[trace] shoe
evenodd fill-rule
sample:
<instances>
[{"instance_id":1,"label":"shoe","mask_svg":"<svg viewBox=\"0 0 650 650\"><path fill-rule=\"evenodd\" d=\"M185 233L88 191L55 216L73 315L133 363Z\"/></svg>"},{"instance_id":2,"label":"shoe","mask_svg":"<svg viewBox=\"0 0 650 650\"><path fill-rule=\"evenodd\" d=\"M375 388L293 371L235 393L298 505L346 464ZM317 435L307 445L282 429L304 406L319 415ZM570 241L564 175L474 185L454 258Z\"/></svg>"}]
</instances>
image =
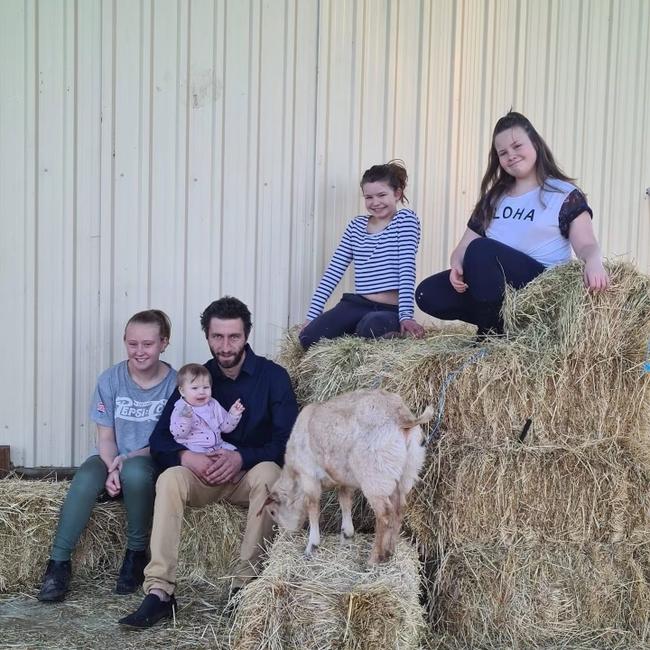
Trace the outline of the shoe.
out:
<instances>
[{"instance_id":1,"label":"shoe","mask_svg":"<svg viewBox=\"0 0 650 650\"><path fill-rule=\"evenodd\" d=\"M130 594L136 592L142 584L144 580L144 569L148 563L147 551L135 551L127 549L118 577L115 590L116 594Z\"/></svg>"},{"instance_id":2,"label":"shoe","mask_svg":"<svg viewBox=\"0 0 650 650\"><path fill-rule=\"evenodd\" d=\"M119 624L139 629L149 628L162 619L167 618L172 618L177 607L175 598L172 594L169 601L162 601L159 597L154 594L148 594L143 600L139 608L134 612L123 618L118 621Z\"/></svg>"},{"instance_id":3,"label":"shoe","mask_svg":"<svg viewBox=\"0 0 650 650\"><path fill-rule=\"evenodd\" d=\"M68 590L71 578L71 564L70 560L64 561L60 561L49 559L39 594L37 596L38 600L42 602L59 602L63 601Z\"/></svg>"}]
</instances>

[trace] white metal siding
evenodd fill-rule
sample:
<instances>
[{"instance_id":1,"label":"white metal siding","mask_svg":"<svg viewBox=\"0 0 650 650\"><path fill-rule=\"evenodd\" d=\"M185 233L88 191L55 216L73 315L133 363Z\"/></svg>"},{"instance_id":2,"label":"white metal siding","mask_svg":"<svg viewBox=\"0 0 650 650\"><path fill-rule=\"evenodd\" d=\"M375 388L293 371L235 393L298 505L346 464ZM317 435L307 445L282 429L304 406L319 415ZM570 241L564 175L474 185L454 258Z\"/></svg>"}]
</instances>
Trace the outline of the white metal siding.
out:
<instances>
[{"instance_id":1,"label":"white metal siding","mask_svg":"<svg viewBox=\"0 0 650 650\"><path fill-rule=\"evenodd\" d=\"M3 363L0 379L0 444L10 444L15 464L77 464L86 454L94 433L87 419L88 401L97 373L123 357L122 328L129 315L149 305L165 309L173 320L172 344L165 358L175 365L208 357L197 319L205 304L225 293L238 295L252 308L255 324L252 343L257 351L272 354L285 326L303 320L309 297L349 218L362 209L357 179L366 167L398 156L406 162L411 178L407 194L422 220L423 232L418 268L419 279L444 267L476 198L494 121L511 106L529 115L569 174L576 175L594 207L596 228L606 255L635 259L644 272L650 272L650 202L644 192L650 185L650 2L644 0L168 0L4 0L0 4L0 205L3 235L0 239ZM336 295L352 285L348 276Z\"/></svg>"}]
</instances>

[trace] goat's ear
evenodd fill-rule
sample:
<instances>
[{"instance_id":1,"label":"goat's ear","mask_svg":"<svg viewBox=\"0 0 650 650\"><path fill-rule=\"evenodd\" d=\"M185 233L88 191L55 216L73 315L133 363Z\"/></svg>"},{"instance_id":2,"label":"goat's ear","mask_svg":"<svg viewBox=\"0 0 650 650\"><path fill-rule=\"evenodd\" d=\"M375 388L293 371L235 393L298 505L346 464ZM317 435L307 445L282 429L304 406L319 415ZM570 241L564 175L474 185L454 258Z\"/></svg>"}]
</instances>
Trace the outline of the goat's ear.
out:
<instances>
[{"instance_id":1,"label":"goat's ear","mask_svg":"<svg viewBox=\"0 0 650 650\"><path fill-rule=\"evenodd\" d=\"M275 496L269 492L263 504L257 514L258 517L262 515L264 508L272 503L277 502L277 498L275 498Z\"/></svg>"}]
</instances>

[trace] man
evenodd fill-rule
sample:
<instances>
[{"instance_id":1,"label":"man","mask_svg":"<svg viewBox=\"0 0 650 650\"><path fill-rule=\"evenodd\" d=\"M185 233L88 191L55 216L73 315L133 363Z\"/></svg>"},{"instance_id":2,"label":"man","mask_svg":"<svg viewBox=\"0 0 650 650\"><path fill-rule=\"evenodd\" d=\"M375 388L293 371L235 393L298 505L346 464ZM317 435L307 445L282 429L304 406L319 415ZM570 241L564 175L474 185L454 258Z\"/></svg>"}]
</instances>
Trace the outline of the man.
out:
<instances>
[{"instance_id":1,"label":"man","mask_svg":"<svg viewBox=\"0 0 650 650\"><path fill-rule=\"evenodd\" d=\"M174 440L169 429L170 416L176 402L180 397L178 390L171 396L150 438L151 454L163 471L157 481L151 542L151 559L144 571L144 599L138 610L118 622L134 627L149 627L163 618L171 617L176 604L174 597L179 542L185 506L201 506L220 500L240 505L248 505L248 517L239 559L234 571L232 590L236 591L256 575L264 543L272 537L272 521L266 512L258 516L266 498L266 485L271 486L278 479L287 441L298 412L296 400L287 372L272 361L254 354L247 342L252 325L250 312L245 304L233 297L224 297L208 305L200 318L213 358L205 364L212 377L212 396L227 410L239 398L245 408L241 421L233 432L222 437L236 447L236 451L221 449L209 454L192 452ZM246 473L239 481L233 482L241 469Z\"/></svg>"}]
</instances>

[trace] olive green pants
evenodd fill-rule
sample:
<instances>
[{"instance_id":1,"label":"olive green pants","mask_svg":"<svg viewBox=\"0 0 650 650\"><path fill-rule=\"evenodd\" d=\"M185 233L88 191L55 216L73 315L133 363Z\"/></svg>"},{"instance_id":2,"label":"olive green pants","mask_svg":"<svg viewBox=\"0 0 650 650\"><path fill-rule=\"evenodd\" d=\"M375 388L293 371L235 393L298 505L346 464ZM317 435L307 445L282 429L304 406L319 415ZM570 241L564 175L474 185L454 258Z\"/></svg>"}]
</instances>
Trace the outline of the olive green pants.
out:
<instances>
[{"instance_id":1,"label":"olive green pants","mask_svg":"<svg viewBox=\"0 0 650 650\"><path fill-rule=\"evenodd\" d=\"M98 496L103 491L107 475L107 467L97 454L88 458L76 472L61 510L60 517L52 547L51 559L59 561L69 560L74 549L90 517ZM136 551L145 550L148 546L152 518L157 470L150 456L137 456L125 460L120 474L120 478L127 521L127 548Z\"/></svg>"}]
</instances>

